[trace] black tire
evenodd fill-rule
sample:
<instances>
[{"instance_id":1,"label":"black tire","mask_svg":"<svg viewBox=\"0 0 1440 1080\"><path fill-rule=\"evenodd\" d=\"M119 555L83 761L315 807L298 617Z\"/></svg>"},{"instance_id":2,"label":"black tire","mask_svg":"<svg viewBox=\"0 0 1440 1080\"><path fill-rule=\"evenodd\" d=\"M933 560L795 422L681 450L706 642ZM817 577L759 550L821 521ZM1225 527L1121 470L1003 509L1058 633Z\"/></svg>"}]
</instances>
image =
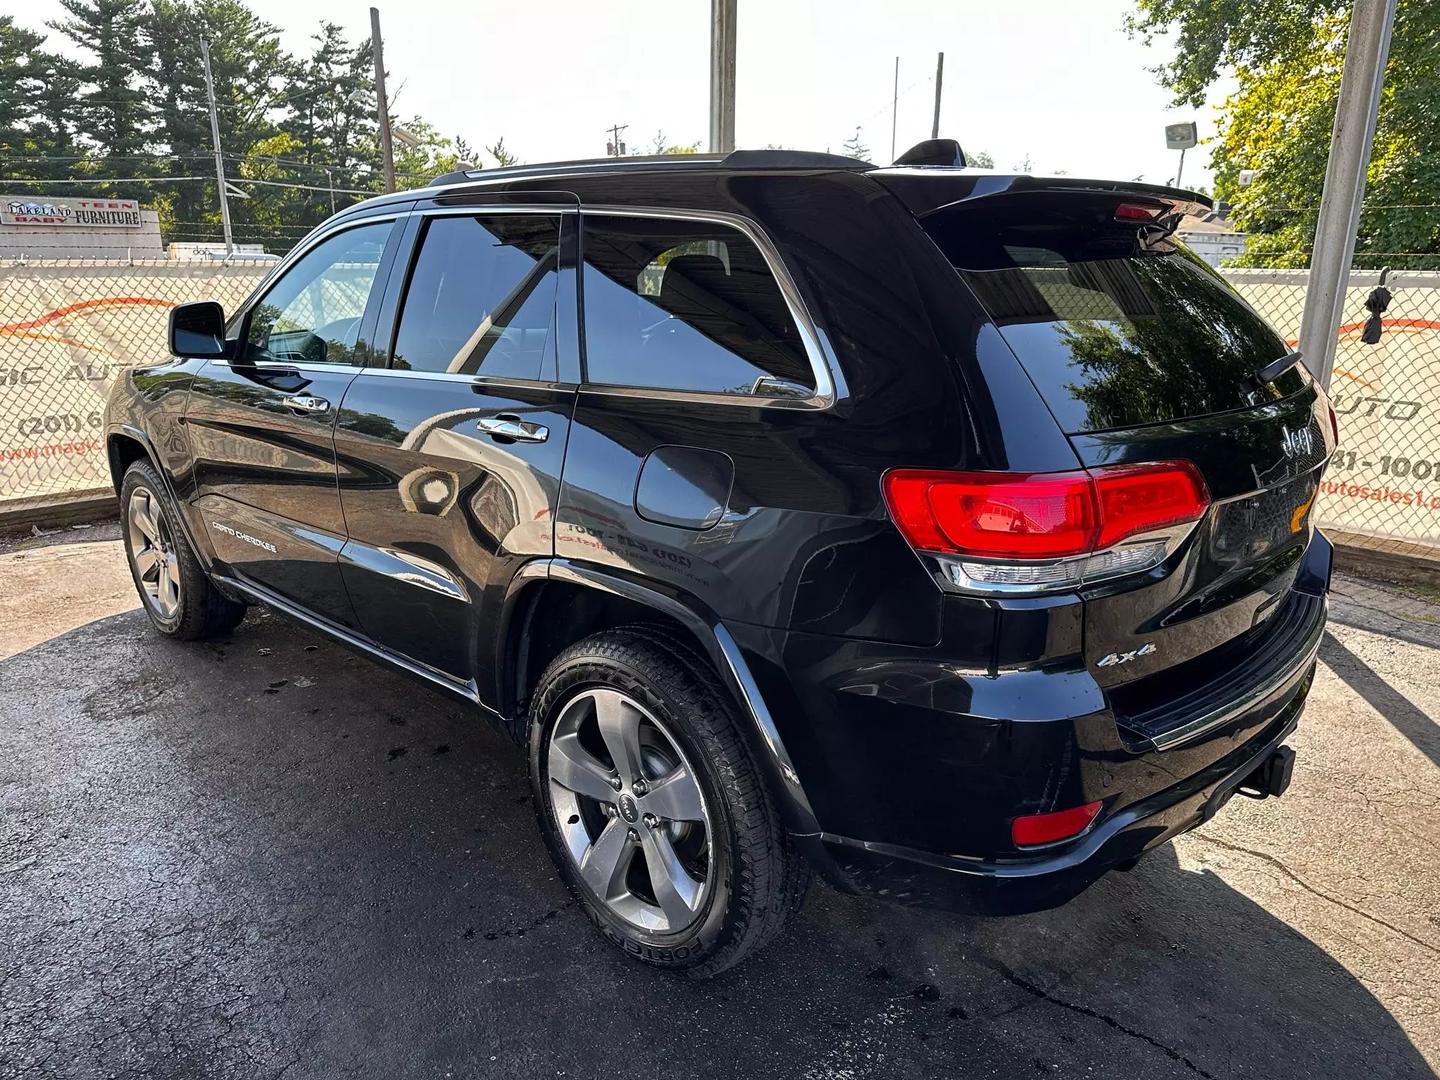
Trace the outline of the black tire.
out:
<instances>
[{"instance_id":1,"label":"black tire","mask_svg":"<svg viewBox=\"0 0 1440 1080\"><path fill-rule=\"evenodd\" d=\"M181 640L199 640L221 636L233 630L244 617L247 607L222 595L209 580L189 545L177 511L159 474L147 460L131 463L124 474L120 495L122 533L129 568L143 607L153 626L161 634ZM173 614L166 616L150 601L137 569L127 515L131 500L139 489L149 492L161 515L178 563L180 584L178 607Z\"/></svg>"},{"instance_id":2,"label":"black tire","mask_svg":"<svg viewBox=\"0 0 1440 1080\"><path fill-rule=\"evenodd\" d=\"M741 731L738 711L705 659L663 629L637 626L603 632L573 645L558 656L543 673L531 701L528 742L534 803L540 828L560 873L601 933L630 956L651 965L705 978L726 970L774 939L803 900L810 878L809 865L793 850ZM618 916L583 880L563 838L552 797L548 771L550 737L567 704L588 689L615 689L635 700L663 724L695 774L711 818L708 891L691 926L673 934L647 932Z\"/></svg>"}]
</instances>

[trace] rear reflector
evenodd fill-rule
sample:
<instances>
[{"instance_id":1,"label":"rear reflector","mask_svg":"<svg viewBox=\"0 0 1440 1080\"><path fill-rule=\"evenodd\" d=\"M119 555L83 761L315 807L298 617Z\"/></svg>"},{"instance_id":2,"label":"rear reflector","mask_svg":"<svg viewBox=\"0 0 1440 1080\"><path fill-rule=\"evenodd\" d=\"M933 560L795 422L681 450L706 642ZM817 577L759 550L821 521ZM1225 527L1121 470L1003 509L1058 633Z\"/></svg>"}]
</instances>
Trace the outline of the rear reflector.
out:
<instances>
[{"instance_id":1,"label":"rear reflector","mask_svg":"<svg viewBox=\"0 0 1440 1080\"><path fill-rule=\"evenodd\" d=\"M1012 821L1012 839L1016 846L1025 847L1049 844L1076 837L1087 830L1096 817L1102 805L1102 801L1095 801L1078 807L1047 813L1018 817Z\"/></svg>"},{"instance_id":2,"label":"rear reflector","mask_svg":"<svg viewBox=\"0 0 1440 1080\"><path fill-rule=\"evenodd\" d=\"M980 473L897 469L884 475L884 494L894 522L917 550L987 559L1056 559L1090 554L1134 537L1200 519L1209 503L1204 483L1192 463L1176 462L1049 474Z\"/></svg>"}]
</instances>

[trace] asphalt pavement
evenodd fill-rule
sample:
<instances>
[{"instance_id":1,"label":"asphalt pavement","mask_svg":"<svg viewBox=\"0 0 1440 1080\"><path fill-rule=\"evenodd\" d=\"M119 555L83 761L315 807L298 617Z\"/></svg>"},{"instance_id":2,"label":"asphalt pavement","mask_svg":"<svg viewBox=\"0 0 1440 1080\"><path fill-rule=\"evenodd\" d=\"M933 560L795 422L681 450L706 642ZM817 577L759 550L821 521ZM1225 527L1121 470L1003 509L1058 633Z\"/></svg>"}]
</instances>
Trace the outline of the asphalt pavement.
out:
<instances>
[{"instance_id":1,"label":"asphalt pavement","mask_svg":"<svg viewBox=\"0 0 1440 1080\"><path fill-rule=\"evenodd\" d=\"M788 936L731 974L705 984L636 967L599 939L557 878L537 837L522 754L471 711L275 616L254 613L223 643L174 644L147 631L112 531L100 526L0 551L0 1077L214 1078L725 1077L854 1080L874 1077L1431 1078L1440 1057L1440 603L1381 583L1341 577L1315 689L1296 738L1297 772L1289 795L1261 803L1236 798L1217 819L1056 911L1013 919L966 918L884 905L814 888Z\"/></svg>"}]
</instances>

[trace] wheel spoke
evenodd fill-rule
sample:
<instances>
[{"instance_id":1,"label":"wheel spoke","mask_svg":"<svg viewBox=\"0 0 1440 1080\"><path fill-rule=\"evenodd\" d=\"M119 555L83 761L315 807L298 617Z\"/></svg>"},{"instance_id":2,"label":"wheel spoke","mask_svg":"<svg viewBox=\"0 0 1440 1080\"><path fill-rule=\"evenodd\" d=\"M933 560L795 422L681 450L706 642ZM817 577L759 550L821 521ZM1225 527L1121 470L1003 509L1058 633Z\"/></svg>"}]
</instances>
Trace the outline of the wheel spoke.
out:
<instances>
[{"instance_id":1,"label":"wheel spoke","mask_svg":"<svg viewBox=\"0 0 1440 1080\"><path fill-rule=\"evenodd\" d=\"M136 492L132 499L131 506L131 519L142 534L153 543L157 542L159 538L159 530L153 515L153 504L148 494L144 492Z\"/></svg>"},{"instance_id":2,"label":"wheel spoke","mask_svg":"<svg viewBox=\"0 0 1440 1080\"><path fill-rule=\"evenodd\" d=\"M549 779L574 793L605 802L615 802L616 794L609 781L610 769L581 746L577 736L572 733L552 739L548 757Z\"/></svg>"},{"instance_id":3,"label":"wheel spoke","mask_svg":"<svg viewBox=\"0 0 1440 1080\"><path fill-rule=\"evenodd\" d=\"M617 894L623 886L625 875L635 847L628 837L629 827L617 817L609 821L600 834L585 852L579 867L581 875L599 897L607 901Z\"/></svg>"},{"instance_id":4,"label":"wheel spoke","mask_svg":"<svg viewBox=\"0 0 1440 1080\"><path fill-rule=\"evenodd\" d=\"M593 692L598 727L618 771L626 786L632 786L635 780L642 777L639 732L642 716L619 693L609 690L597 690Z\"/></svg>"},{"instance_id":5,"label":"wheel spoke","mask_svg":"<svg viewBox=\"0 0 1440 1080\"><path fill-rule=\"evenodd\" d=\"M681 863L667 835L660 830L647 830L642 841L652 889L670 928L679 928L688 924L693 918L702 884L692 879Z\"/></svg>"},{"instance_id":6,"label":"wheel spoke","mask_svg":"<svg viewBox=\"0 0 1440 1080\"><path fill-rule=\"evenodd\" d=\"M180 585L178 559L172 554L168 554L165 561L163 579L163 590L165 597L164 603L167 611L173 610L178 605Z\"/></svg>"},{"instance_id":7,"label":"wheel spoke","mask_svg":"<svg viewBox=\"0 0 1440 1080\"><path fill-rule=\"evenodd\" d=\"M146 579L157 573L159 568L164 561L164 555L156 548L147 548L136 553L134 557L135 564L141 578Z\"/></svg>"},{"instance_id":8,"label":"wheel spoke","mask_svg":"<svg viewBox=\"0 0 1440 1080\"><path fill-rule=\"evenodd\" d=\"M651 784L648 794L640 802L641 808L664 819L683 821L704 821L705 817L700 790L698 784L687 768L681 765L667 776Z\"/></svg>"}]
</instances>

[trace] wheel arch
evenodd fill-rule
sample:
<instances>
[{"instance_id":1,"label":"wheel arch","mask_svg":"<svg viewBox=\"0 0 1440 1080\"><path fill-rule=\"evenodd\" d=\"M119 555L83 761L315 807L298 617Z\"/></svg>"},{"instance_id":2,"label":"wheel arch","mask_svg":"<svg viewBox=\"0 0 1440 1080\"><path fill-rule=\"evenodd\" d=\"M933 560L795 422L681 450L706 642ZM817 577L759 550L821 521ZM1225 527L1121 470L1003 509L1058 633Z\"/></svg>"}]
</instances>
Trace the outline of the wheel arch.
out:
<instances>
[{"instance_id":1,"label":"wheel arch","mask_svg":"<svg viewBox=\"0 0 1440 1080\"><path fill-rule=\"evenodd\" d=\"M529 563L513 580L504 605L499 643L497 699L501 716L513 718L512 734L524 741L524 716L530 694L549 661L574 642L601 631L639 622L655 623L672 629L707 659L745 718L745 736L770 785L788 830L799 835L819 833L811 806L765 702L737 643L719 618L697 599L616 570L557 558Z\"/></svg>"},{"instance_id":2,"label":"wheel arch","mask_svg":"<svg viewBox=\"0 0 1440 1080\"><path fill-rule=\"evenodd\" d=\"M145 460L161 474L162 478L168 482L145 433L136 428L127 425L109 430L106 442L107 459L114 490L119 494L126 469L137 460Z\"/></svg>"}]
</instances>

